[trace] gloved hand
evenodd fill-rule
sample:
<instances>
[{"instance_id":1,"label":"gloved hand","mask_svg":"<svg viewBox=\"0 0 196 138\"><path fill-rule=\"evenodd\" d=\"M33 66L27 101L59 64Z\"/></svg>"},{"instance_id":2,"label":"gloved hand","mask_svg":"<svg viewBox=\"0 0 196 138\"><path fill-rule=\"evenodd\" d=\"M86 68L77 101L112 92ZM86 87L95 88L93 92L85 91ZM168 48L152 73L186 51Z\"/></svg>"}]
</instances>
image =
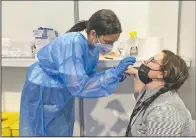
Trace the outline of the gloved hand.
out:
<instances>
[{"instance_id":1,"label":"gloved hand","mask_svg":"<svg viewBox=\"0 0 196 138\"><path fill-rule=\"evenodd\" d=\"M123 73L121 77L120 82L122 82L127 78L125 73Z\"/></svg>"},{"instance_id":2,"label":"gloved hand","mask_svg":"<svg viewBox=\"0 0 196 138\"><path fill-rule=\"evenodd\" d=\"M129 65L133 65L136 61L136 58L131 56L127 56L129 57L126 57L120 61L119 65L115 67L115 70L118 76L121 77L122 75L128 67Z\"/></svg>"}]
</instances>

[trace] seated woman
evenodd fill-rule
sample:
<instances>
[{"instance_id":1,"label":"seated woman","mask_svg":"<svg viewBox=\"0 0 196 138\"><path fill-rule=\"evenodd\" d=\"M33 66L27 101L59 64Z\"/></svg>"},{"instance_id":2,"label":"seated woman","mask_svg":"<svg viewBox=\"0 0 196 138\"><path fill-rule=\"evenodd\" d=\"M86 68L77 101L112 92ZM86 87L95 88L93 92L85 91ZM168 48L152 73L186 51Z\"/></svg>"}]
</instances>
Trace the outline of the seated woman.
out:
<instances>
[{"instance_id":1,"label":"seated woman","mask_svg":"<svg viewBox=\"0 0 196 138\"><path fill-rule=\"evenodd\" d=\"M136 105L132 113L128 127L127 126L126 136L196 136L195 131L195 127L193 123L191 115L189 111L179 96L177 91L187 79L189 75L187 66L183 59L177 55L168 50L164 50L143 63L138 70L130 67L129 66L128 70L125 72L131 75L135 75L135 92L134 96L136 97L137 101Z\"/></svg>"}]
</instances>

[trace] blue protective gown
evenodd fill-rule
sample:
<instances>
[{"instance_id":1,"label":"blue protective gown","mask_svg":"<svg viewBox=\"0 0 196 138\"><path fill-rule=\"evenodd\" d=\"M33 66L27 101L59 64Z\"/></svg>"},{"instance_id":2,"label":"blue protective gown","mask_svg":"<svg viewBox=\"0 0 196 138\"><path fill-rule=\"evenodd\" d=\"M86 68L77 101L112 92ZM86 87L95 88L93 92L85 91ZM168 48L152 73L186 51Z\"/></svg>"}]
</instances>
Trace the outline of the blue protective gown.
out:
<instances>
[{"instance_id":1,"label":"blue protective gown","mask_svg":"<svg viewBox=\"0 0 196 138\"><path fill-rule=\"evenodd\" d=\"M38 61L29 67L27 74L26 79L22 93L21 101L20 114L20 136L72 136L73 134L74 120L75 116L74 111L74 97L87 98L93 98L104 97L110 95L116 89L120 79L117 75L114 68L109 69L103 72L96 73L97 62L98 64L99 53L98 49L91 46L88 41L81 33L77 32L72 33L67 33L60 36L58 38L47 45L40 50L37 55Z\"/></svg>"}]
</instances>

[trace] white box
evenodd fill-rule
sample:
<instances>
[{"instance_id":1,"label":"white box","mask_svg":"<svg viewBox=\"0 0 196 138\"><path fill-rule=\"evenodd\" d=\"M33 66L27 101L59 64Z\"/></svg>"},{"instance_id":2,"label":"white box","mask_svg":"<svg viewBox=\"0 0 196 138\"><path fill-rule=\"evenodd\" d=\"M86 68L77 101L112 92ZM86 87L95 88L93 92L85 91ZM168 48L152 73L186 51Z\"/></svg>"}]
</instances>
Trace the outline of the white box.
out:
<instances>
[{"instance_id":1,"label":"white box","mask_svg":"<svg viewBox=\"0 0 196 138\"><path fill-rule=\"evenodd\" d=\"M33 45L32 41L26 41L12 40L5 38L3 38L2 41L2 57L34 57L33 53L32 52L32 45Z\"/></svg>"},{"instance_id":2,"label":"white box","mask_svg":"<svg viewBox=\"0 0 196 138\"><path fill-rule=\"evenodd\" d=\"M35 39L47 39L54 40L57 36L56 31L52 30L33 30L33 35Z\"/></svg>"}]
</instances>

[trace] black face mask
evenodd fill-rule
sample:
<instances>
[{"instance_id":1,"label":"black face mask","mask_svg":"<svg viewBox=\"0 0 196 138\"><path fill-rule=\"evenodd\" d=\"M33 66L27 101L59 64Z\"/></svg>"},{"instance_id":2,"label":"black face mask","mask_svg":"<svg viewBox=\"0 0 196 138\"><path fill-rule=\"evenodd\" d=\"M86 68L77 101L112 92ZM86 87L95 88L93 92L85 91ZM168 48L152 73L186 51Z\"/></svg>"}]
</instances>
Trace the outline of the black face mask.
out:
<instances>
[{"instance_id":1,"label":"black face mask","mask_svg":"<svg viewBox=\"0 0 196 138\"><path fill-rule=\"evenodd\" d=\"M151 69L151 68L143 64L139 67L138 72L139 79L145 84L149 84L148 83L152 82L152 80L153 79L149 78L148 74Z\"/></svg>"}]
</instances>

